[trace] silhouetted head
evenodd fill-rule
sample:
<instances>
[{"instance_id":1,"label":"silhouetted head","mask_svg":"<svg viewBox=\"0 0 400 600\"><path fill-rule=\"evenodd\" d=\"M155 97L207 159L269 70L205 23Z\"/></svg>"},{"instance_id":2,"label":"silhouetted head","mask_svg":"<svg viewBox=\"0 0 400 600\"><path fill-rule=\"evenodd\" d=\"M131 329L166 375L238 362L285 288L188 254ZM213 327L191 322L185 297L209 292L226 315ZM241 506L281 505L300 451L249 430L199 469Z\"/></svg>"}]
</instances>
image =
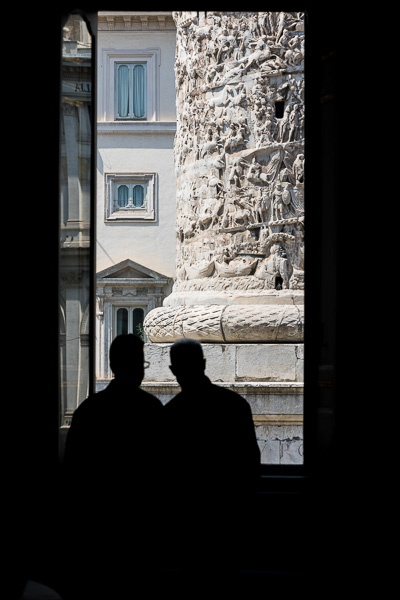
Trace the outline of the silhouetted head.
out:
<instances>
[{"instance_id":1,"label":"silhouetted head","mask_svg":"<svg viewBox=\"0 0 400 600\"><path fill-rule=\"evenodd\" d=\"M170 356L171 362L170 369L183 389L186 385L191 385L196 381L202 378L204 374L206 363L200 342L192 339L183 339L174 343L170 349Z\"/></svg>"},{"instance_id":2,"label":"silhouetted head","mask_svg":"<svg viewBox=\"0 0 400 600\"><path fill-rule=\"evenodd\" d=\"M126 382L133 386L139 386L143 379L144 375L144 343L139 337L133 334L124 334L116 337L113 341L110 347L110 367L116 379L122 382Z\"/></svg>"}]
</instances>

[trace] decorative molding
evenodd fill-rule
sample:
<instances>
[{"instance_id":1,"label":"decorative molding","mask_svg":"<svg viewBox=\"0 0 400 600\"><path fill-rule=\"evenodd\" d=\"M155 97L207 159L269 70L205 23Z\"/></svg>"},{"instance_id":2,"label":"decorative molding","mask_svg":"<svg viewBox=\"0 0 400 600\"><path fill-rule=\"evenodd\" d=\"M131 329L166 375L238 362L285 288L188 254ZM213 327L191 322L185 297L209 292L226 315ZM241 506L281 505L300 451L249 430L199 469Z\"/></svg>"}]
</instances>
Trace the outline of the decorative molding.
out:
<instances>
[{"instance_id":1,"label":"decorative molding","mask_svg":"<svg viewBox=\"0 0 400 600\"><path fill-rule=\"evenodd\" d=\"M159 343L172 342L182 338L193 338L203 343L262 342L302 342L304 327L304 307L289 305L224 305L210 304L208 305L173 306L164 306L154 310L146 316L144 323L145 332L151 342Z\"/></svg>"},{"instance_id":2,"label":"decorative molding","mask_svg":"<svg viewBox=\"0 0 400 600\"><path fill-rule=\"evenodd\" d=\"M160 306L162 301L169 292L172 285L172 279L162 274L128 258L97 273L96 278L96 292L97 308L96 313L99 317L96 324L97 329L96 336L98 341L96 367L96 378L111 378L108 350L112 341L114 332L113 324L115 307L133 307L142 308L145 314Z\"/></svg>"},{"instance_id":3,"label":"decorative molding","mask_svg":"<svg viewBox=\"0 0 400 600\"><path fill-rule=\"evenodd\" d=\"M142 31L149 32L149 31L166 32L174 31L176 28L175 23L172 17L172 12L166 11L155 11L146 14L140 11L99 11L98 16L98 31L117 31L122 32L133 31L138 32Z\"/></svg>"},{"instance_id":4,"label":"decorative molding","mask_svg":"<svg viewBox=\"0 0 400 600\"><path fill-rule=\"evenodd\" d=\"M282 414L276 415L263 414L261 415L257 414L253 414L253 421L255 426L288 426L286 425L295 426L303 426L304 420L303 415L286 415Z\"/></svg>"},{"instance_id":5,"label":"decorative molding","mask_svg":"<svg viewBox=\"0 0 400 600\"><path fill-rule=\"evenodd\" d=\"M141 172L139 173L105 173L104 177L105 187L104 193L105 205L105 214L104 218L106 223L137 222L157 222L158 192L158 179L156 173L149 173ZM117 210L114 206L114 188L117 183L126 183L124 182L143 184L146 190L145 204L143 208L121 209Z\"/></svg>"},{"instance_id":6,"label":"decorative molding","mask_svg":"<svg viewBox=\"0 0 400 600\"><path fill-rule=\"evenodd\" d=\"M124 61L129 62L138 61L145 62L147 66L147 106L146 111L147 117L146 121L158 121L160 109L160 76L161 48L139 48L125 49L103 48L100 57L100 70L102 73L102 93L98 95L100 100L99 107L99 116L98 120L108 122L115 120L115 112L114 108L115 96L115 63Z\"/></svg>"},{"instance_id":7,"label":"decorative molding","mask_svg":"<svg viewBox=\"0 0 400 600\"><path fill-rule=\"evenodd\" d=\"M138 263L128 258L116 264L114 264L98 272L96 276L98 284L101 282L105 285L116 280L120 281L123 280L131 280L137 278L144 279L149 283L163 283L167 280L171 279L156 271Z\"/></svg>"},{"instance_id":8,"label":"decorative molding","mask_svg":"<svg viewBox=\"0 0 400 600\"><path fill-rule=\"evenodd\" d=\"M147 134L168 134L175 135L176 131L176 121L99 121L97 125L97 133L101 135L104 134L136 134L140 135Z\"/></svg>"}]
</instances>

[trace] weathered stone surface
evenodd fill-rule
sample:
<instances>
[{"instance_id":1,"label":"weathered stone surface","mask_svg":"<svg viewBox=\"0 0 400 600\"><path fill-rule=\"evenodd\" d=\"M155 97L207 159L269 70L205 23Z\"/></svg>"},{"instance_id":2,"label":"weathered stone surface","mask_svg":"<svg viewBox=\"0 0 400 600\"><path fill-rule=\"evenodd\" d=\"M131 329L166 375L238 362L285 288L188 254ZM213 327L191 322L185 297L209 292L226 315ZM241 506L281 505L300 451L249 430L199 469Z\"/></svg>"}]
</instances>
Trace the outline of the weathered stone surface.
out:
<instances>
[{"instance_id":1,"label":"weathered stone surface","mask_svg":"<svg viewBox=\"0 0 400 600\"><path fill-rule=\"evenodd\" d=\"M238 392L256 398L250 402L255 402L261 398L260 391L263 387L264 382L277 382L268 388L269 399L267 403L263 399L263 406L254 404L254 409L257 414L266 413L279 413L283 408L277 408L280 402L282 388L286 394L289 388L292 394L297 394L303 381L302 358L303 344L202 344L203 351L206 362L206 375L215 383L221 382L225 385L236 385ZM169 352L171 344L157 344L147 343L145 347L145 359L151 364L145 371L144 382L175 382L175 378L169 368L170 363ZM285 412L301 414L302 410L297 406L299 410L286 407ZM286 383L294 385L288 387ZM272 411L267 406L272 406ZM273 398L275 403L271 404Z\"/></svg>"},{"instance_id":2,"label":"weathered stone surface","mask_svg":"<svg viewBox=\"0 0 400 600\"><path fill-rule=\"evenodd\" d=\"M253 380L276 381L296 381L296 354L294 345L280 344L269 344L265 345L257 344L255 345L239 345L237 348L237 370L236 372L238 380L244 380L249 381Z\"/></svg>"},{"instance_id":3,"label":"weathered stone surface","mask_svg":"<svg viewBox=\"0 0 400 600\"><path fill-rule=\"evenodd\" d=\"M304 285L304 29L303 14L295 12L209 12L178 11L173 13L177 28L177 41L175 71L177 98L177 130L174 149L177 190L177 238L176 278L172 293L164 304L165 315L149 313L144 325L148 338L156 343L184 336L211 342L232 342L302 340L303 314L294 309L293 296L298 300ZM256 307L239 310L218 311L216 305L252 304ZM281 310L259 309L259 304L276 304L279 297ZM194 307L183 311L170 311L173 306ZM270 301L265 302L266 292L271 292Z\"/></svg>"},{"instance_id":4,"label":"weathered stone surface","mask_svg":"<svg viewBox=\"0 0 400 600\"><path fill-rule=\"evenodd\" d=\"M145 381L162 382L176 382L176 378L172 373L169 367L170 363L170 358L169 354L170 344L145 344L145 351L144 349L145 360L149 362L149 366L145 371Z\"/></svg>"},{"instance_id":5,"label":"weathered stone surface","mask_svg":"<svg viewBox=\"0 0 400 600\"><path fill-rule=\"evenodd\" d=\"M198 291L185 291L175 292L164 299L163 306L174 307L197 305L213 305L217 304L226 305L258 305L262 304L271 305L283 305L304 306L304 293L300 290L231 290L202 290L200 294Z\"/></svg>"},{"instance_id":6,"label":"weathered stone surface","mask_svg":"<svg viewBox=\"0 0 400 600\"><path fill-rule=\"evenodd\" d=\"M261 453L261 462L265 464L303 464L303 431L301 426L260 426L256 428L257 438Z\"/></svg>"},{"instance_id":7,"label":"weathered stone surface","mask_svg":"<svg viewBox=\"0 0 400 600\"><path fill-rule=\"evenodd\" d=\"M245 342L252 341L256 342L291 341L302 341L303 337L303 307L299 308L290 305L280 306L258 305L247 305L245 306L230 306L223 312L221 326L225 341L230 342Z\"/></svg>"},{"instance_id":8,"label":"weathered stone surface","mask_svg":"<svg viewBox=\"0 0 400 600\"><path fill-rule=\"evenodd\" d=\"M240 381L239 393L250 393L259 394L260 386L251 388L252 392L247 389L244 382L268 382L302 382L302 344L220 344L206 343L202 345L206 363L206 373L214 383L220 382L239 385ZM161 343L146 343L145 348L145 360L149 362L149 366L145 371L144 382L175 382L175 378L169 368L170 360L169 351L171 344ZM276 396L280 394L279 383L272 387ZM266 412L261 407L256 409L257 413Z\"/></svg>"},{"instance_id":9,"label":"weathered stone surface","mask_svg":"<svg viewBox=\"0 0 400 600\"><path fill-rule=\"evenodd\" d=\"M299 342L303 341L303 331L304 311L303 306L283 305L209 305L167 307L161 307L150 312L147 316L144 324L147 337L152 342L160 342L175 341L183 337L195 339L201 342L267 342L284 341Z\"/></svg>"}]
</instances>

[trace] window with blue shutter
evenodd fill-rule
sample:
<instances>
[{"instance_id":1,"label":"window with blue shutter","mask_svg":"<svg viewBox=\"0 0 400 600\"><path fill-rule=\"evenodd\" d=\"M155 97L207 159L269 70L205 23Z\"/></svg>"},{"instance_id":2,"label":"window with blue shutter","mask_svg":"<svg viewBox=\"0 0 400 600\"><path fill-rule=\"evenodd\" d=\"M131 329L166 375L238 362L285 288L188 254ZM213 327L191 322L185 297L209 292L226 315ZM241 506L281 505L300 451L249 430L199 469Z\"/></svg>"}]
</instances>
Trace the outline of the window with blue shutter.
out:
<instances>
[{"instance_id":1,"label":"window with blue shutter","mask_svg":"<svg viewBox=\"0 0 400 600\"><path fill-rule=\"evenodd\" d=\"M131 120L140 119L146 119L146 103L147 99L146 90L146 64L134 63L116 63L116 119L123 119Z\"/></svg>"}]
</instances>

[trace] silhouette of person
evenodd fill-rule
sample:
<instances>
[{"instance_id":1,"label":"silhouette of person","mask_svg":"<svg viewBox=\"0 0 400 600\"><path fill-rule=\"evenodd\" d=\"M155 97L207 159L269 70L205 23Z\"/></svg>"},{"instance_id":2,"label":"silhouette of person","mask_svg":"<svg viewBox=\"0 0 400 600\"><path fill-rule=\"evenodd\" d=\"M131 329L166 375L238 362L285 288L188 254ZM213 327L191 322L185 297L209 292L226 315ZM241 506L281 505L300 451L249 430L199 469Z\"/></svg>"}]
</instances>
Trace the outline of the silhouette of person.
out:
<instances>
[{"instance_id":1,"label":"silhouette of person","mask_svg":"<svg viewBox=\"0 0 400 600\"><path fill-rule=\"evenodd\" d=\"M123 597L142 581L149 587L149 576L157 567L157 558L153 550L157 547L156 535L158 530L159 509L156 502L157 440L161 430L162 405L158 398L139 388L144 376L144 345L140 338L132 334L116 336L110 347L110 366L115 377L105 389L86 398L75 411L66 442L64 465L68 490L70 525L70 539L68 550L69 571L73 571L70 587L71 598L112 598Z\"/></svg>"},{"instance_id":2,"label":"silhouette of person","mask_svg":"<svg viewBox=\"0 0 400 600\"><path fill-rule=\"evenodd\" d=\"M171 369L181 387L181 391L164 406L165 442L164 452L166 477L168 482L167 511L166 521L169 525L168 538L176 541L173 550L185 579L196 577L196 588L200 585L206 589L221 584L225 593L238 572L239 553L242 545L246 543L245 534L248 527L249 509L252 496L256 490L259 475L260 457L250 406L245 399L233 391L213 384L205 374L206 361L200 343L194 340L186 339L174 343L170 348Z\"/></svg>"}]
</instances>

